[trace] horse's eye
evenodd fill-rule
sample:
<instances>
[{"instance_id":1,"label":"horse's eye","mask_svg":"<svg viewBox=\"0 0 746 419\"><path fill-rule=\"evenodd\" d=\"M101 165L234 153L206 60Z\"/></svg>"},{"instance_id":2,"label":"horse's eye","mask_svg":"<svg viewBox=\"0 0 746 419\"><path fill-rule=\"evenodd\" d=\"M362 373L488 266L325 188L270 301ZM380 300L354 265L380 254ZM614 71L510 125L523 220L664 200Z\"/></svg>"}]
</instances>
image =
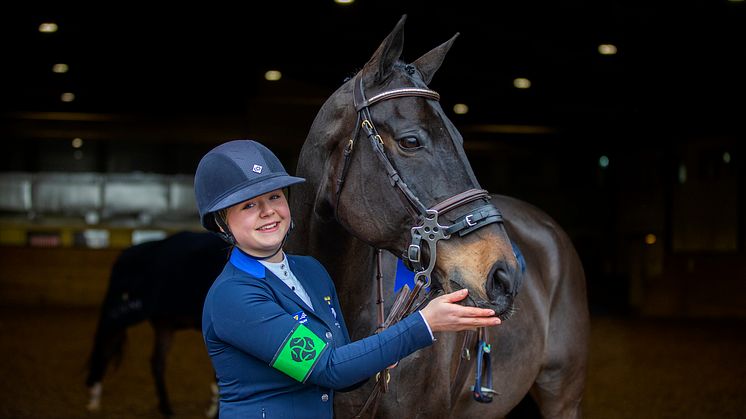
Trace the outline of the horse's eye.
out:
<instances>
[{"instance_id":1,"label":"horse's eye","mask_svg":"<svg viewBox=\"0 0 746 419\"><path fill-rule=\"evenodd\" d=\"M411 137L405 137L398 140L399 145L402 149L411 150L416 149L421 147L420 141L419 141L417 137L413 137L409 136Z\"/></svg>"}]
</instances>

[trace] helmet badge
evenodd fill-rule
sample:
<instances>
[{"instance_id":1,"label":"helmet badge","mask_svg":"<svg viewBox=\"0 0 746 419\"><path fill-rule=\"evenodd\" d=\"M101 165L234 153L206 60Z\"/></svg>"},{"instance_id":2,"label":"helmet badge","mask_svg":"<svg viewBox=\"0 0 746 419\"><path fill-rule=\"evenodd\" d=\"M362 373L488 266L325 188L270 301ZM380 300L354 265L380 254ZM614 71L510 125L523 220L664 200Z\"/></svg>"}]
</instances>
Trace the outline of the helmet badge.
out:
<instances>
[{"instance_id":1,"label":"helmet badge","mask_svg":"<svg viewBox=\"0 0 746 419\"><path fill-rule=\"evenodd\" d=\"M260 174L262 172L263 168L261 165L254 164L252 170L254 172L258 174Z\"/></svg>"}]
</instances>

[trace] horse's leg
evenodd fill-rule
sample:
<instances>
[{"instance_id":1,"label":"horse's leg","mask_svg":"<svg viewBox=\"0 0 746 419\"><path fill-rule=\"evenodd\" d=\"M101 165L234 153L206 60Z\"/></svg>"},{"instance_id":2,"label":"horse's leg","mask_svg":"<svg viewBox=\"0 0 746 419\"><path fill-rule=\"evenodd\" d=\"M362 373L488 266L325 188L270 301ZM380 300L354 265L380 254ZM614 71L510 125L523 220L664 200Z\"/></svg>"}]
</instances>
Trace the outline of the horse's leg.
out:
<instances>
[{"instance_id":1,"label":"horse's leg","mask_svg":"<svg viewBox=\"0 0 746 419\"><path fill-rule=\"evenodd\" d=\"M569 357L543 369L531 391L532 397L537 401L543 417L550 418L582 418L581 406L585 377L585 368L580 368L580 360Z\"/></svg>"},{"instance_id":2,"label":"horse's leg","mask_svg":"<svg viewBox=\"0 0 746 419\"><path fill-rule=\"evenodd\" d=\"M531 390L531 394L538 404L543 416L549 418L582 418L581 403L585 384L589 333L589 318L584 277L580 263L573 251L562 258L567 262L565 273L559 282L552 303L549 322L549 335L547 339L547 358L544 366Z\"/></svg>"},{"instance_id":3,"label":"horse's leg","mask_svg":"<svg viewBox=\"0 0 746 419\"><path fill-rule=\"evenodd\" d=\"M205 412L206 417L214 419L218 419L219 407L219 390L216 382L212 382L210 386L212 394L211 401L210 405Z\"/></svg>"},{"instance_id":4,"label":"horse's leg","mask_svg":"<svg viewBox=\"0 0 746 419\"><path fill-rule=\"evenodd\" d=\"M166 389L165 380L165 370L166 358L173 341L173 331L169 328L158 325L154 323L155 337L153 353L151 359L151 369L154 377L159 403L159 411L166 416L171 416L173 413Z\"/></svg>"},{"instance_id":5,"label":"horse's leg","mask_svg":"<svg viewBox=\"0 0 746 419\"><path fill-rule=\"evenodd\" d=\"M95 336L93 348L88 363L89 370L86 380L86 384L89 394L89 400L86 408L90 411L96 411L100 409L100 403L102 391L102 381L109 363L112 358L116 358L117 363L121 359L123 346L126 339L126 328L119 328L100 320Z\"/></svg>"}]
</instances>

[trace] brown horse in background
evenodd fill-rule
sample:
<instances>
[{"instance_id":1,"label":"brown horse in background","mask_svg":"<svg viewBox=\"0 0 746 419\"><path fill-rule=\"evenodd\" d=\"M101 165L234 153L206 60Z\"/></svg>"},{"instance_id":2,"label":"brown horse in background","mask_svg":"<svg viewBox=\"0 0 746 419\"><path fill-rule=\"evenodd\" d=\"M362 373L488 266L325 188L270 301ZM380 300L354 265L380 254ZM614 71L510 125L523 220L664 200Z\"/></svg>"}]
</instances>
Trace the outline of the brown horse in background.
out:
<instances>
[{"instance_id":1,"label":"brown horse in background","mask_svg":"<svg viewBox=\"0 0 746 419\"><path fill-rule=\"evenodd\" d=\"M433 96L407 93L424 91L456 37L409 64L400 61L403 44L404 16L357 76L343 84L322 106L311 128L299 158L296 174L308 181L295 187L289 199L297 227L288 248L291 252L309 254L321 260L335 280L352 338L360 339L376 329L375 249L387 249L382 266L385 279L393 277L397 256L407 253L412 227L418 223L405 196L392 186L397 182L358 126L361 122L352 93L364 91L368 99L383 94L388 98L369 107L371 121L378 129L380 142L392 168L427 209L446 199L479 187L463 148L463 139ZM389 392L383 393L377 407L363 414L394 418L496 418L506 416L530 393L544 417L579 418L586 371L589 319L583 269L570 239L550 217L530 204L505 196L493 196L491 203L501 211L504 219L463 236L437 242L432 285L446 292L465 287L469 289L469 303L494 309L505 322L487 331L492 348L492 369L495 393L491 403L476 403L468 389L473 380L458 380L465 364L470 377L474 375L474 359L465 355L463 333L439 333L435 344L404 359L392 370ZM372 380L360 389L335 396L335 416L346 419L359 413L374 384ZM452 225L460 219L455 212L472 211L484 202L474 202L441 216L439 224ZM393 300L393 281L387 281L383 290L388 311Z\"/></svg>"}]
</instances>

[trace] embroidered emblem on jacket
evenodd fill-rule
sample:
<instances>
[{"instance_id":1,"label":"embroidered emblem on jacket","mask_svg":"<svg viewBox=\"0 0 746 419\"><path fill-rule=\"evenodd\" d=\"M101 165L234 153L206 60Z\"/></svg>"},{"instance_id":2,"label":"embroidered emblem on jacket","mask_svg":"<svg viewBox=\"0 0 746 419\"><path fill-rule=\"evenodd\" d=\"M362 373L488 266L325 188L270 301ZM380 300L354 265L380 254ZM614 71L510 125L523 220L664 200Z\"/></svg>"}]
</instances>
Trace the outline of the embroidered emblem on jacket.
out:
<instances>
[{"instance_id":1,"label":"embroidered emblem on jacket","mask_svg":"<svg viewBox=\"0 0 746 419\"><path fill-rule=\"evenodd\" d=\"M323 298L330 307L330 310L333 315L336 320L337 318L337 314L334 308L331 304L331 296L324 296Z\"/></svg>"},{"instance_id":2,"label":"embroidered emblem on jacket","mask_svg":"<svg viewBox=\"0 0 746 419\"><path fill-rule=\"evenodd\" d=\"M308 320L308 318L305 312L301 311L299 311L299 312L292 315L293 318L301 324L305 324Z\"/></svg>"}]
</instances>

